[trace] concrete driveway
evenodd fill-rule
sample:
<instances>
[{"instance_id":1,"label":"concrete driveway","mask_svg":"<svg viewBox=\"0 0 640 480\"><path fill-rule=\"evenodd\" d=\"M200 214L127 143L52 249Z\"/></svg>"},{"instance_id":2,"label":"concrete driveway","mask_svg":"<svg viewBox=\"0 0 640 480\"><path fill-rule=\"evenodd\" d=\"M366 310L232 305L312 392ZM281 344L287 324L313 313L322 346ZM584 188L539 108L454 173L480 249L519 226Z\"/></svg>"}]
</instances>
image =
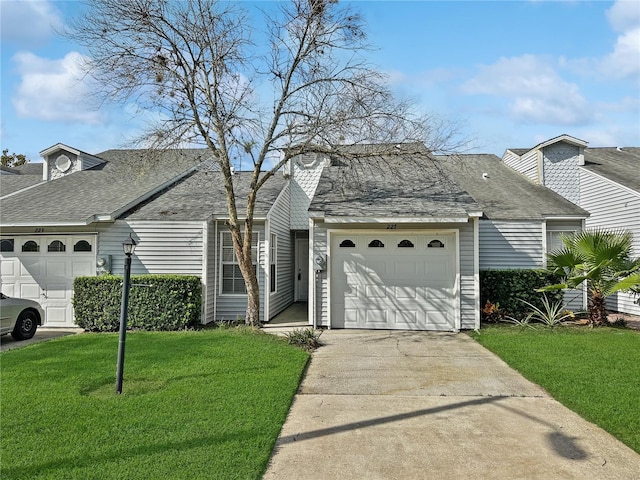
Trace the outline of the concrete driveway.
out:
<instances>
[{"instance_id":1,"label":"concrete driveway","mask_svg":"<svg viewBox=\"0 0 640 480\"><path fill-rule=\"evenodd\" d=\"M610 435L556 402L540 387L528 381L466 335L449 333L332 330L324 332L321 339L327 344L315 352L280 436L264 479L343 479L630 479L640 479L640 456Z\"/></svg>"},{"instance_id":2,"label":"concrete driveway","mask_svg":"<svg viewBox=\"0 0 640 480\"><path fill-rule=\"evenodd\" d=\"M28 340L15 341L9 334L0 337L0 351L4 351L22 347L54 338L81 333L85 330L78 328L56 328L38 327L35 336Z\"/></svg>"}]
</instances>

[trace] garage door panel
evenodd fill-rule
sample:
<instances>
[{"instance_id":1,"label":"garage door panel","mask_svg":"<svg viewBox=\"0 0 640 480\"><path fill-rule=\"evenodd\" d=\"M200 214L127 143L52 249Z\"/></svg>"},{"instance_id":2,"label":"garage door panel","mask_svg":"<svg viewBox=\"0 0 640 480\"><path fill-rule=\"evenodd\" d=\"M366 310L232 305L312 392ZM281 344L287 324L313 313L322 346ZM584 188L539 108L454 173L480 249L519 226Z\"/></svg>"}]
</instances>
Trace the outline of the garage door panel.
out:
<instances>
[{"instance_id":1,"label":"garage door panel","mask_svg":"<svg viewBox=\"0 0 640 480\"><path fill-rule=\"evenodd\" d=\"M50 306L45 308L46 321L47 325L54 326L62 326L67 324L68 311L68 307L62 306Z\"/></svg>"},{"instance_id":2,"label":"garage door panel","mask_svg":"<svg viewBox=\"0 0 640 480\"><path fill-rule=\"evenodd\" d=\"M46 294L48 299L57 300L61 300L69 298L69 292L66 284L60 283L46 283Z\"/></svg>"},{"instance_id":3,"label":"garage door panel","mask_svg":"<svg viewBox=\"0 0 640 480\"><path fill-rule=\"evenodd\" d=\"M32 284L19 284L19 297L22 298L34 300L39 301L40 299L40 292L41 290L39 285L31 283Z\"/></svg>"},{"instance_id":4,"label":"garage door panel","mask_svg":"<svg viewBox=\"0 0 640 480\"><path fill-rule=\"evenodd\" d=\"M339 242L332 242L331 314L333 326L350 328L417 329L452 330L456 327L457 309L456 268L455 234L438 235L448 248L426 248L428 235L411 237L416 248L402 248L396 247L406 235L384 237L385 248L368 248L364 242L365 236L350 236L362 253L355 255L352 250L339 248Z\"/></svg>"},{"instance_id":5,"label":"garage door panel","mask_svg":"<svg viewBox=\"0 0 640 480\"><path fill-rule=\"evenodd\" d=\"M17 259L9 258L3 260L0 266L0 275L5 276L14 276L16 271L16 264L19 264L19 261Z\"/></svg>"},{"instance_id":6,"label":"garage door panel","mask_svg":"<svg viewBox=\"0 0 640 480\"><path fill-rule=\"evenodd\" d=\"M72 270L72 275L74 278L78 276L90 276L95 271L94 262L92 258L91 260L87 261L76 261L71 264Z\"/></svg>"}]
</instances>

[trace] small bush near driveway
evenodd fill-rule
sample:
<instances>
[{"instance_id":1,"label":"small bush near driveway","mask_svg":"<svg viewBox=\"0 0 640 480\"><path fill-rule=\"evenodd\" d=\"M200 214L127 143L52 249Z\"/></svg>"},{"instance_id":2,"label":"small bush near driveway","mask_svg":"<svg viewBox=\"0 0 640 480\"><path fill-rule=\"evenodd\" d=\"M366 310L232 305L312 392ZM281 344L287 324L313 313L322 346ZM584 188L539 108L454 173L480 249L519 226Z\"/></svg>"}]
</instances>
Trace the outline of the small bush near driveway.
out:
<instances>
[{"instance_id":1,"label":"small bush near driveway","mask_svg":"<svg viewBox=\"0 0 640 480\"><path fill-rule=\"evenodd\" d=\"M286 345L285 339L265 334L240 334L232 330L205 330L184 332L135 332L127 335L123 395L114 394L118 336L113 334L85 334L58 339L1 353L2 370L0 423L2 427L0 469L1 479L128 479L259 479L264 474L273 447L286 416L308 358L303 350Z\"/></svg>"},{"instance_id":2,"label":"small bush near driveway","mask_svg":"<svg viewBox=\"0 0 640 480\"><path fill-rule=\"evenodd\" d=\"M640 331L605 327L598 329L583 327L564 327L553 329L539 327L527 329L505 326L489 326L471 334L477 341L500 357L530 380L545 388L553 397L586 419L600 426L640 454Z\"/></svg>"}]
</instances>

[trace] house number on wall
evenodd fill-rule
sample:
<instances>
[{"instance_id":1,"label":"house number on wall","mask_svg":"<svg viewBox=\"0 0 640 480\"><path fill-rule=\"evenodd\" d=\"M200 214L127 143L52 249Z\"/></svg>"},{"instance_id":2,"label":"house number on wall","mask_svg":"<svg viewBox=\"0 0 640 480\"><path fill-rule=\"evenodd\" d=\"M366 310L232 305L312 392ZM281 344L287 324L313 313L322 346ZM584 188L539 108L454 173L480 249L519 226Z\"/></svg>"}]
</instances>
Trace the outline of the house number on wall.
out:
<instances>
[{"instance_id":1,"label":"house number on wall","mask_svg":"<svg viewBox=\"0 0 640 480\"><path fill-rule=\"evenodd\" d=\"M42 233L44 232L44 228L40 227L34 229L35 233Z\"/></svg>"},{"instance_id":2,"label":"house number on wall","mask_svg":"<svg viewBox=\"0 0 640 480\"><path fill-rule=\"evenodd\" d=\"M387 225L386 229L389 230L395 230L397 228L397 224L387 224Z\"/></svg>"}]
</instances>

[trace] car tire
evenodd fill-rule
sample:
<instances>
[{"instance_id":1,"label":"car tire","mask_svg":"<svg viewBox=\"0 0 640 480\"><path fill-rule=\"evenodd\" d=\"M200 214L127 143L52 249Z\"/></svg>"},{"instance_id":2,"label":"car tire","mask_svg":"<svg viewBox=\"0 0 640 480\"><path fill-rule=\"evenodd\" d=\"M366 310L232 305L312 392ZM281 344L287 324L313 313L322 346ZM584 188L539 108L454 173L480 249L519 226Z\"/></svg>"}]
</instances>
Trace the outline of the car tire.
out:
<instances>
[{"instance_id":1,"label":"car tire","mask_svg":"<svg viewBox=\"0 0 640 480\"><path fill-rule=\"evenodd\" d=\"M26 340L32 338L35 334L39 322L37 313L31 310L23 310L20 314L17 320L12 333L11 334L15 340Z\"/></svg>"}]
</instances>

